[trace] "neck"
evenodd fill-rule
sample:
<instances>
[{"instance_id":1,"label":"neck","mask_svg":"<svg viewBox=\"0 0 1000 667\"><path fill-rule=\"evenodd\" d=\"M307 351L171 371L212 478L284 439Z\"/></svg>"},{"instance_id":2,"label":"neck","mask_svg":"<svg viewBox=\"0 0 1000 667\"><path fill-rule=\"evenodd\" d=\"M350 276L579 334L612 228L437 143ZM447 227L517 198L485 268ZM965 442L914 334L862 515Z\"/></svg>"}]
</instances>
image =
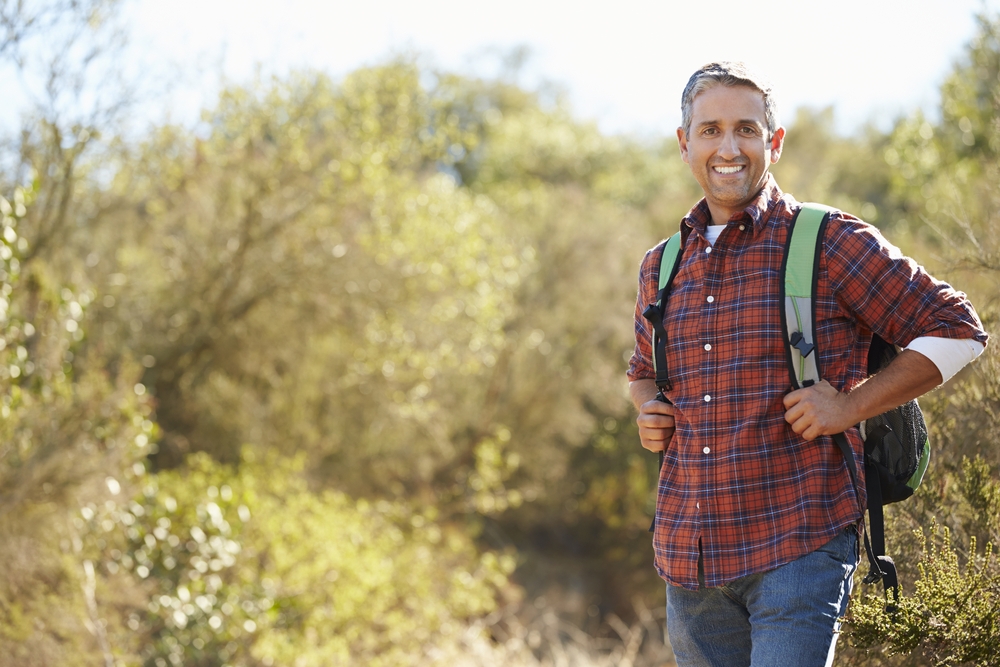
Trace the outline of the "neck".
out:
<instances>
[{"instance_id":1,"label":"neck","mask_svg":"<svg viewBox=\"0 0 1000 667\"><path fill-rule=\"evenodd\" d=\"M715 204L709 203L709 208L711 215L710 225L726 225L733 216L734 215L741 211L746 207L737 208L721 207Z\"/></svg>"}]
</instances>

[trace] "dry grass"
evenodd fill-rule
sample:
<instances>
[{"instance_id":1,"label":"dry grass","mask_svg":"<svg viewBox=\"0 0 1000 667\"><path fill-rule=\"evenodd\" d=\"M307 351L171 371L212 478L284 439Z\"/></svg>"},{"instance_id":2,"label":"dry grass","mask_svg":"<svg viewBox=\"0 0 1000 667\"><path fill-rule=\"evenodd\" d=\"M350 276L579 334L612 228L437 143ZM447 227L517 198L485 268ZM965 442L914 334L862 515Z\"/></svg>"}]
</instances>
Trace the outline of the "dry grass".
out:
<instances>
[{"instance_id":1,"label":"dry grass","mask_svg":"<svg viewBox=\"0 0 1000 667\"><path fill-rule=\"evenodd\" d=\"M676 664L664 631L665 610L650 610L637 597L633 602L637 620L629 625L613 614L606 614L601 625L602 633L596 636L559 617L550 607L537 608L533 605L517 603L506 606L468 629L463 640L459 655L440 655L427 656L437 661L459 667L672 667Z\"/></svg>"}]
</instances>

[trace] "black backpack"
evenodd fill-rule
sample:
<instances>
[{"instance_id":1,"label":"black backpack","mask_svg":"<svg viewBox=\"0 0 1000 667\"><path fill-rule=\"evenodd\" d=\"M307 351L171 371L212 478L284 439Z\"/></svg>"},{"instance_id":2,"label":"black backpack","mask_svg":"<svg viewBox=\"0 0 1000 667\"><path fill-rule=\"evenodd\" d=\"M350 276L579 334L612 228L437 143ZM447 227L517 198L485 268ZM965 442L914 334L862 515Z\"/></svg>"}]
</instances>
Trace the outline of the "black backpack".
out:
<instances>
[{"instance_id":1,"label":"black backpack","mask_svg":"<svg viewBox=\"0 0 1000 667\"><path fill-rule=\"evenodd\" d=\"M883 506L910 497L920 483L928 465L930 451L925 421L916 399L870 419L859 425L864 441L864 467L868 503L869 527L865 532L864 541L871 569L863 582L872 583L881 580L887 597L891 589L893 597L888 606L891 610L898 600L898 577L893 559L886 555ZM786 334L787 361L793 388L807 387L820 380L815 343L815 289L818 279L823 234L831 209L823 205L804 203L792 220L782 266L780 285L782 306L781 318ZM642 314L653 326L653 359L659 399L666 401L663 392L670 388L666 362L666 332L663 326L666 298L679 266L681 235L679 231L664 243L660 265L656 299ZM899 353L895 346L874 335L869 351L867 368L869 376L884 368ZM832 436L847 463L855 491L859 488L857 466L850 446L844 433Z\"/></svg>"}]
</instances>

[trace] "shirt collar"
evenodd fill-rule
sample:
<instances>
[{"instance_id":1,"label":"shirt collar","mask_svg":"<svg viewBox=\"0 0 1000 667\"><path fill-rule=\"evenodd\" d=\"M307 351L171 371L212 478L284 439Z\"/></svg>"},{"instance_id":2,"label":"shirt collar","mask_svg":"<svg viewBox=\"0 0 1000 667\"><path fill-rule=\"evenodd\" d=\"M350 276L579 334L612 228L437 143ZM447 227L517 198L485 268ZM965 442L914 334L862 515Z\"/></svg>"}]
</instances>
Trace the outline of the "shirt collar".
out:
<instances>
[{"instance_id":1,"label":"shirt collar","mask_svg":"<svg viewBox=\"0 0 1000 667\"><path fill-rule=\"evenodd\" d=\"M780 201L783 195L772 174L768 172L765 183L761 190L745 209L731 218L729 223L751 221L755 233L761 230L765 225L768 219L768 211ZM711 214L706 199L702 198L689 212L683 219L681 223L687 225L700 234L704 235L707 227L711 222Z\"/></svg>"}]
</instances>

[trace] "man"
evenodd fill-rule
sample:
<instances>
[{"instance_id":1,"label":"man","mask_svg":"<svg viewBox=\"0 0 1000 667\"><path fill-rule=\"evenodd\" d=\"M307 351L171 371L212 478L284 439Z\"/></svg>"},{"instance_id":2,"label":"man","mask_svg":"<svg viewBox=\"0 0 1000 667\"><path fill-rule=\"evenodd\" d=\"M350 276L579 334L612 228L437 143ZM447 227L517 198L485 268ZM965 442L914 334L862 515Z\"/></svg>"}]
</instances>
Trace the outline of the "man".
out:
<instances>
[{"instance_id":1,"label":"man","mask_svg":"<svg viewBox=\"0 0 1000 667\"><path fill-rule=\"evenodd\" d=\"M666 306L667 366L671 383L665 402L658 400L651 358L651 328L640 313L654 300L662 245L648 252L642 264L636 315L636 348L627 371L643 448L663 453L653 540L657 571L667 582L667 629L679 666L807 666L830 664L857 561L862 512L844 457L829 436L845 431L859 462L864 451L855 425L940 385L983 350L988 337L966 296L937 281L864 222L844 213L833 212L825 230L816 297L817 337L822 383L791 392L777 286L790 221L800 205L791 195L782 193L768 169L781 155L785 130L778 126L771 88L741 63L711 63L692 75L682 97L683 126L676 131L681 153L705 195L682 221L682 253ZM865 383L867 349L873 333L905 348L884 371Z\"/></svg>"}]
</instances>

